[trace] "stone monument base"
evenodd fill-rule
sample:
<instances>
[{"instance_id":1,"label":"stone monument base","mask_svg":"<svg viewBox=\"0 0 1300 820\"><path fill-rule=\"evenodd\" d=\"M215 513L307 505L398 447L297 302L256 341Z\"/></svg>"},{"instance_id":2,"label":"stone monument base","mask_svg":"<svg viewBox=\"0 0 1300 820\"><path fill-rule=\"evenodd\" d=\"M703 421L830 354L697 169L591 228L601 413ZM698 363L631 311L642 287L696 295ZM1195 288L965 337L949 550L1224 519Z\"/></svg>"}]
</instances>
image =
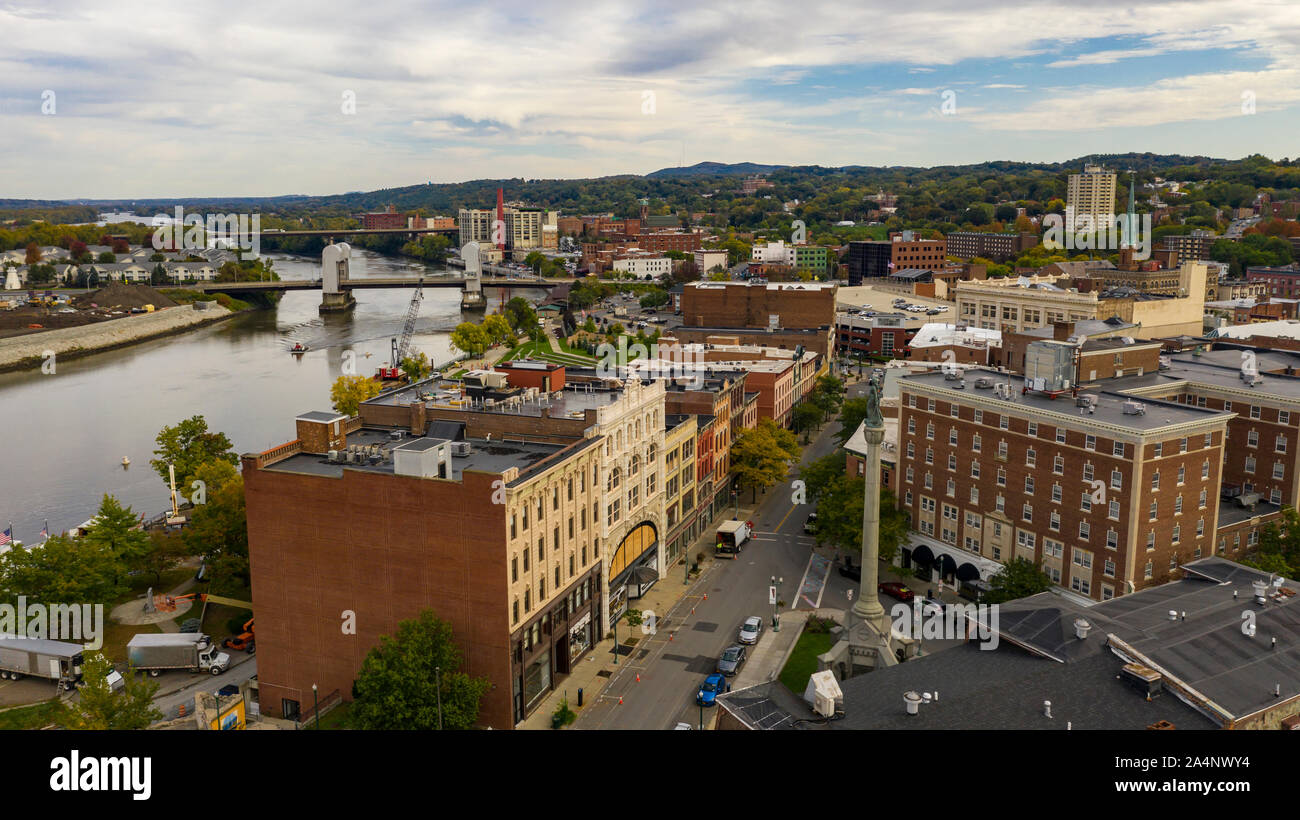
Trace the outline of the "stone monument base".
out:
<instances>
[{"instance_id":1,"label":"stone monument base","mask_svg":"<svg viewBox=\"0 0 1300 820\"><path fill-rule=\"evenodd\" d=\"M839 633L839 639L829 651L818 657L818 671L831 669L838 679L842 680L880 668L892 666L916 656L916 642L912 639L895 633L883 634L873 622L858 615L849 607L842 618L843 629Z\"/></svg>"}]
</instances>

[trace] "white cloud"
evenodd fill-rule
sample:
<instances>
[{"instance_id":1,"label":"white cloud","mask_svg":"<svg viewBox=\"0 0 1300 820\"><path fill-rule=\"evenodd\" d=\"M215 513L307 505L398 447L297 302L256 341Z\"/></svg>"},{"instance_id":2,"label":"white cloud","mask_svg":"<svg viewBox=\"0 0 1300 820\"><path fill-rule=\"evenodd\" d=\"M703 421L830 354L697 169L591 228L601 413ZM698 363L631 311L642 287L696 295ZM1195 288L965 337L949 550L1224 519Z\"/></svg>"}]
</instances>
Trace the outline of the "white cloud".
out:
<instances>
[{"instance_id":1,"label":"white cloud","mask_svg":"<svg viewBox=\"0 0 1300 820\"><path fill-rule=\"evenodd\" d=\"M797 6L762 0L736 7L623 0L596 13L558 0L541 0L518 6L404 2L360 15L354 2L266 3L247 11L205 3L178 11L140 1L106 9L87 1L0 7L0 196L38 197L317 193L489 176L584 176L647 171L679 162L684 141L689 160L941 165L958 160L951 130L962 126L1016 133L1032 120L1041 131L1200 121L1240 107L1240 88L1254 89L1261 113L1294 105L1300 26L1292 9L1253 2L1153 3L1135 15L1123 0L1097 0L1071 10L1081 24L1073 25L1057 3L1032 2L1009 15L1000 4L944 0L904 9L884 0L855 5L812 0ZM1091 66L1200 48L1230 48L1262 59L1263 71L1171 78L1117 91L1082 85ZM958 118L929 115L943 89L973 85L1024 92L1026 84L985 81L1020 78L1005 65L1057 54L1050 93L1035 86L1022 108L960 105ZM955 74L936 88L873 88L858 95L826 82L827 77L884 66L912 75ZM1047 149L1010 135L995 150L1030 153ZM962 75L967 60L1002 63L992 76ZM51 118L38 113L43 88L58 92L58 113ZM356 115L339 110L343 92L355 93ZM655 92L655 114L641 113L644 90ZM1061 30L1086 32L1063 45Z\"/></svg>"}]
</instances>

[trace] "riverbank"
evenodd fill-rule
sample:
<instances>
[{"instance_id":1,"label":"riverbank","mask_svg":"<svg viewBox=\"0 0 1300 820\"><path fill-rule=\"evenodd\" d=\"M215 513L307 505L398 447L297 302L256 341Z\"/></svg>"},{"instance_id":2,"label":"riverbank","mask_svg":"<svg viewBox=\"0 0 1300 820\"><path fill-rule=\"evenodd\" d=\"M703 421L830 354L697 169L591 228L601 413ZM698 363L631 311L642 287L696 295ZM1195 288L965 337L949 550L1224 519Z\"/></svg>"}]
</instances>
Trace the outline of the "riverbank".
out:
<instances>
[{"instance_id":1,"label":"riverbank","mask_svg":"<svg viewBox=\"0 0 1300 820\"><path fill-rule=\"evenodd\" d=\"M238 314L214 302L197 302L148 313L127 316L109 321L74 327L50 330L37 334L0 339L0 373L41 368L52 351L56 360L77 358L179 333L226 319Z\"/></svg>"}]
</instances>

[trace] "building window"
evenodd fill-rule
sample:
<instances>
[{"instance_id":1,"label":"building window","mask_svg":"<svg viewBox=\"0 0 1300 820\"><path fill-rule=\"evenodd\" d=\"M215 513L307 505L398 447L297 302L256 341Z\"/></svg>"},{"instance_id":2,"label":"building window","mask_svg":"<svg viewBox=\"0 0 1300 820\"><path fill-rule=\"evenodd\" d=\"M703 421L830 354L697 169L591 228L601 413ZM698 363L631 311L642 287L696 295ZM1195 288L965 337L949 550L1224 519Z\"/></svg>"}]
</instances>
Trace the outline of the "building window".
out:
<instances>
[{"instance_id":1,"label":"building window","mask_svg":"<svg viewBox=\"0 0 1300 820\"><path fill-rule=\"evenodd\" d=\"M1064 459L1061 455L1055 455L1053 461L1053 473L1059 475L1063 475Z\"/></svg>"},{"instance_id":2,"label":"building window","mask_svg":"<svg viewBox=\"0 0 1300 820\"><path fill-rule=\"evenodd\" d=\"M1051 502L1060 504L1062 500L1062 489L1059 483L1053 483L1051 491Z\"/></svg>"},{"instance_id":3,"label":"building window","mask_svg":"<svg viewBox=\"0 0 1300 820\"><path fill-rule=\"evenodd\" d=\"M1244 465L1244 472L1253 474L1255 472L1256 464L1256 459L1253 457L1246 457Z\"/></svg>"},{"instance_id":4,"label":"building window","mask_svg":"<svg viewBox=\"0 0 1300 820\"><path fill-rule=\"evenodd\" d=\"M1157 458L1162 456L1163 446L1163 442L1158 442L1153 445L1153 456Z\"/></svg>"},{"instance_id":5,"label":"building window","mask_svg":"<svg viewBox=\"0 0 1300 820\"><path fill-rule=\"evenodd\" d=\"M1005 468L999 467L997 473L996 480L997 486L1006 487L1006 473Z\"/></svg>"},{"instance_id":6,"label":"building window","mask_svg":"<svg viewBox=\"0 0 1300 820\"><path fill-rule=\"evenodd\" d=\"M1081 494L1081 510L1085 512L1091 512L1092 503L1091 494L1086 491Z\"/></svg>"},{"instance_id":7,"label":"building window","mask_svg":"<svg viewBox=\"0 0 1300 820\"><path fill-rule=\"evenodd\" d=\"M1280 453L1287 453L1287 438L1283 435L1277 435L1275 442L1275 452Z\"/></svg>"},{"instance_id":8,"label":"building window","mask_svg":"<svg viewBox=\"0 0 1300 820\"><path fill-rule=\"evenodd\" d=\"M1024 504L1022 510L1022 518L1028 522L1032 522L1033 518L1033 509L1031 504Z\"/></svg>"},{"instance_id":9,"label":"building window","mask_svg":"<svg viewBox=\"0 0 1300 820\"><path fill-rule=\"evenodd\" d=\"M1057 443L1066 443L1066 432L1064 428L1058 427L1056 429L1056 439Z\"/></svg>"},{"instance_id":10,"label":"building window","mask_svg":"<svg viewBox=\"0 0 1300 820\"><path fill-rule=\"evenodd\" d=\"M1124 457L1125 453L1125 446L1123 442L1115 441L1113 444L1113 455L1120 457Z\"/></svg>"},{"instance_id":11,"label":"building window","mask_svg":"<svg viewBox=\"0 0 1300 820\"><path fill-rule=\"evenodd\" d=\"M1036 452L1032 447L1026 450L1026 466L1031 467L1036 467Z\"/></svg>"},{"instance_id":12,"label":"building window","mask_svg":"<svg viewBox=\"0 0 1300 820\"><path fill-rule=\"evenodd\" d=\"M1083 521L1079 523L1079 538L1083 540L1088 540L1090 535L1090 526L1089 522Z\"/></svg>"},{"instance_id":13,"label":"building window","mask_svg":"<svg viewBox=\"0 0 1300 820\"><path fill-rule=\"evenodd\" d=\"M1151 490L1158 490L1160 487L1160 475L1159 470L1152 474L1151 485Z\"/></svg>"},{"instance_id":14,"label":"building window","mask_svg":"<svg viewBox=\"0 0 1300 820\"><path fill-rule=\"evenodd\" d=\"M1027 433L1029 437L1037 437L1038 433L1038 424L1035 422L1028 422Z\"/></svg>"},{"instance_id":15,"label":"building window","mask_svg":"<svg viewBox=\"0 0 1300 820\"><path fill-rule=\"evenodd\" d=\"M977 487L971 486L969 496L971 504L979 504L979 491Z\"/></svg>"},{"instance_id":16,"label":"building window","mask_svg":"<svg viewBox=\"0 0 1300 820\"><path fill-rule=\"evenodd\" d=\"M1049 529L1053 531L1059 531L1060 527L1060 514L1054 510L1050 513L1049 520Z\"/></svg>"},{"instance_id":17,"label":"building window","mask_svg":"<svg viewBox=\"0 0 1300 820\"><path fill-rule=\"evenodd\" d=\"M1094 477L1094 469L1091 462L1085 462L1083 469L1083 480L1090 483Z\"/></svg>"},{"instance_id":18,"label":"building window","mask_svg":"<svg viewBox=\"0 0 1300 820\"><path fill-rule=\"evenodd\" d=\"M1210 463L1208 459L1203 462L1201 473L1202 480L1208 479L1210 472Z\"/></svg>"},{"instance_id":19,"label":"building window","mask_svg":"<svg viewBox=\"0 0 1300 820\"><path fill-rule=\"evenodd\" d=\"M1181 515L1183 506L1183 498L1181 494L1176 496L1175 503L1175 515Z\"/></svg>"},{"instance_id":20,"label":"building window","mask_svg":"<svg viewBox=\"0 0 1300 820\"><path fill-rule=\"evenodd\" d=\"M1112 528L1107 530L1106 543L1107 548L1112 549L1117 549L1118 538L1118 534L1116 530Z\"/></svg>"},{"instance_id":21,"label":"building window","mask_svg":"<svg viewBox=\"0 0 1300 820\"><path fill-rule=\"evenodd\" d=\"M1248 447L1258 447L1258 432L1255 430L1249 430L1248 433Z\"/></svg>"},{"instance_id":22,"label":"building window","mask_svg":"<svg viewBox=\"0 0 1300 820\"><path fill-rule=\"evenodd\" d=\"M977 453L982 451L982 437L978 434L974 434L972 440L972 451Z\"/></svg>"},{"instance_id":23,"label":"building window","mask_svg":"<svg viewBox=\"0 0 1300 820\"><path fill-rule=\"evenodd\" d=\"M974 412L974 421L977 425L983 423L983 411L977 408Z\"/></svg>"},{"instance_id":24,"label":"building window","mask_svg":"<svg viewBox=\"0 0 1300 820\"><path fill-rule=\"evenodd\" d=\"M1094 435L1088 434L1085 438L1085 449L1090 450L1096 450L1096 439Z\"/></svg>"},{"instance_id":25,"label":"building window","mask_svg":"<svg viewBox=\"0 0 1300 820\"><path fill-rule=\"evenodd\" d=\"M1260 406L1251 405L1249 415L1251 419L1260 419L1261 417Z\"/></svg>"}]
</instances>

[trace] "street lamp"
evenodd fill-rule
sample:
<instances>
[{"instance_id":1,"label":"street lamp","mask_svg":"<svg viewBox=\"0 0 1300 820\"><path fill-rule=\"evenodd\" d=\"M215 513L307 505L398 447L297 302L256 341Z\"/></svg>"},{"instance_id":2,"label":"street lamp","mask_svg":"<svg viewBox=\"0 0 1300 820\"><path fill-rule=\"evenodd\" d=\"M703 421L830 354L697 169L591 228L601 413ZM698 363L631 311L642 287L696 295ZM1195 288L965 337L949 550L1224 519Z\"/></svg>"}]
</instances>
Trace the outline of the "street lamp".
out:
<instances>
[{"instance_id":1,"label":"street lamp","mask_svg":"<svg viewBox=\"0 0 1300 820\"><path fill-rule=\"evenodd\" d=\"M319 720L318 697L318 687L316 683L312 683L313 699L313 710L315 726L315 729L319 730Z\"/></svg>"},{"instance_id":2,"label":"street lamp","mask_svg":"<svg viewBox=\"0 0 1300 820\"><path fill-rule=\"evenodd\" d=\"M771 594L773 609L773 632L779 632L779 588L783 585L784 581L783 577L778 578L774 574L771 578Z\"/></svg>"},{"instance_id":3,"label":"street lamp","mask_svg":"<svg viewBox=\"0 0 1300 820\"><path fill-rule=\"evenodd\" d=\"M739 500L739 494L738 487L735 486L733 478L733 487L731 493L735 503L735 510L734 517L737 521L739 518L738 506Z\"/></svg>"},{"instance_id":4,"label":"street lamp","mask_svg":"<svg viewBox=\"0 0 1300 820\"><path fill-rule=\"evenodd\" d=\"M615 618L613 625L613 635L614 639L613 652L614 658L612 664L617 665L618 661L618 647L617 630L618 618Z\"/></svg>"}]
</instances>

